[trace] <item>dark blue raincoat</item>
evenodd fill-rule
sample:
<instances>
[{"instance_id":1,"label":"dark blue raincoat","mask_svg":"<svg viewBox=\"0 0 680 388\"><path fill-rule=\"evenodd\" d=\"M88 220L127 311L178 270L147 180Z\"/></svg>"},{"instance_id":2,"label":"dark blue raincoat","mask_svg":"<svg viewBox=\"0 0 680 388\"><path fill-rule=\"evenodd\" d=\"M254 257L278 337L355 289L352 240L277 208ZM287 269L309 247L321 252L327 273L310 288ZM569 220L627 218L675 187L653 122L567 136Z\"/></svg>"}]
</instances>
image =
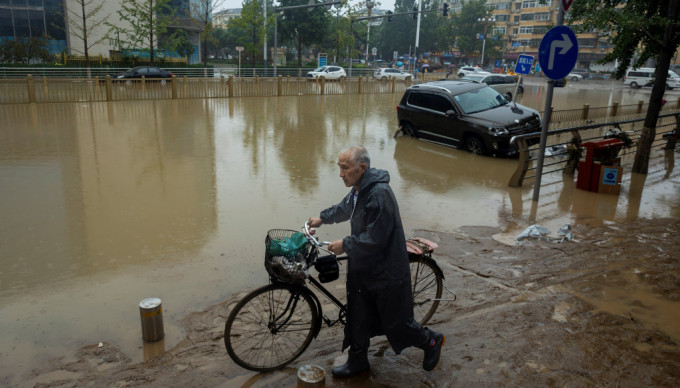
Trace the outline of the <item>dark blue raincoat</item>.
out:
<instances>
[{"instance_id":1,"label":"dark blue raincoat","mask_svg":"<svg viewBox=\"0 0 680 388\"><path fill-rule=\"evenodd\" d=\"M395 352L399 353L405 348L411 346L420 346L426 342L428 333L413 319L413 303L410 279L410 271L403 228L396 199L389 185L390 176L387 171L370 168L363 174L355 206L353 199L356 190L352 188L348 194L340 203L321 212L320 217L325 225L349 220L351 225L351 235L343 239L343 249L348 257L347 288L348 312L342 351L351 345L353 353L367 352L370 337L385 334Z\"/></svg>"}]
</instances>

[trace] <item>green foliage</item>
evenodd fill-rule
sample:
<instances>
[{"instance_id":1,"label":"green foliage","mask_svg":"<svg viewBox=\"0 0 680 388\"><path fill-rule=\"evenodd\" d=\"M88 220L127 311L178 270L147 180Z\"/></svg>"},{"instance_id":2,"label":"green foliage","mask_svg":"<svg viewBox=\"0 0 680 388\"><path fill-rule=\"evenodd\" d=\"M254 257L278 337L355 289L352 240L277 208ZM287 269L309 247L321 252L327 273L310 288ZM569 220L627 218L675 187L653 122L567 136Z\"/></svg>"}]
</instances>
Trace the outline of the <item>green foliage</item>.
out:
<instances>
[{"instance_id":1,"label":"green foliage","mask_svg":"<svg viewBox=\"0 0 680 388\"><path fill-rule=\"evenodd\" d=\"M303 47L309 47L314 44L320 44L323 40L327 26L331 24L329 17L329 12L323 7L315 7L311 8L307 8L288 10L283 11L279 17L278 27L278 31L283 40L288 40L294 43L298 53L298 66L301 67L301 54ZM308 4L307 0L280 0L281 7Z\"/></svg>"},{"instance_id":2,"label":"green foliage","mask_svg":"<svg viewBox=\"0 0 680 388\"><path fill-rule=\"evenodd\" d=\"M48 52L46 38L33 37L18 40L8 40L0 43L0 62L5 63L15 63L28 64L35 61L44 62L54 62L55 57Z\"/></svg>"},{"instance_id":3,"label":"green foliage","mask_svg":"<svg viewBox=\"0 0 680 388\"><path fill-rule=\"evenodd\" d=\"M233 26L239 29L242 34L235 43L239 46L243 46L245 51L250 54L251 64L255 64L256 57L262 55L262 51L264 43L265 30L264 15L262 9L262 2L258 0L244 0L241 12L241 17L230 21L228 31ZM267 24L273 23L273 15L268 14L268 19Z\"/></svg>"},{"instance_id":4,"label":"green foliage","mask_svg":"<svg viewBox=\"0 0 680 388\"><path fill-rule=\"evenodd\" d=\"M170 0L123 0L117 13L120 20L126 22L130 27L121 27L119 23L113 24L106 22L110 29L107 37L110 43L121 49L140 49L149 52L151 63L154 63L154 53L156 49L160 47L158 40L161 35L165 35L168 31L168 27L172 24L175 19L174 12L169 6Z\"/></svg>"},{"instance_id":5,"label":"green foliage","mask_svg":"<svg viewBox=\"0 0 680 388\"><path fill-rule=\"evenodd\" d=\"M566 22L572 25L576 32L588 31L596 28L600 31L600 36L608 38L614 49L599 62L604 63L619 59L619 65L614 75L617 78L621 78L629 66L641 67L650 58L658 60L659 54L664 51L674 54L680 42L680 37L677 19L673 20L668 14L669 4L677 1L671 0L610 0L606 1L592 0L580 0L573 3ZM675 25L675 32L664 38L665 29L671 25Z\"/></svg>"},{"instance_id":6,"label":"green foliage","mask_svg":"<svg viewBox=\"0 0 680 388\"><path fill-rule=\"evenodd\" d=\"M166 47L169 51L173 52L182 57L190 57L195 51L195 47L190 40L188 35L185 30L177 29L171 35L164 39L167 43Z\"/></svg>"},{"instance_id":7,"label":"green foliage","mask_svg":"<svg viewBox=\"0 0 680 388\"><path fill-rule=\"evenodd\" d=\"M615 48L600 61L620 60L614 76L620 79L629 66L639 67L649 59L655 59L657 75L649 99L649 105L638 144L632 169L633 172L647 174L649 159L656 132L657 121L661 109L668 71L670 63L680 43L680 2L676 0L580 0L574 3L567 22L575 25L578 31L586 31L596 28L601 31L603 36L607 36Z\"/></svg>"},{"instance_id":8,"label":"green foliage","mask_svg":"<svg viewBox=\"0 0 680 388\"><path fill-rule=\"evenodd\" d=\"M480 18L489 16L488 11L485 5L485 0L472 0L464 4L459 14L454 14L451 18L452 26L452 33L456 38L457 45L463 57L469 56L481 51L482 47L482 40L476 38L476 35L484 32L484 25L478 22L479 17ZM492 26L487 26L487 31L491 30Z\"/></svg>"}]
</instances>

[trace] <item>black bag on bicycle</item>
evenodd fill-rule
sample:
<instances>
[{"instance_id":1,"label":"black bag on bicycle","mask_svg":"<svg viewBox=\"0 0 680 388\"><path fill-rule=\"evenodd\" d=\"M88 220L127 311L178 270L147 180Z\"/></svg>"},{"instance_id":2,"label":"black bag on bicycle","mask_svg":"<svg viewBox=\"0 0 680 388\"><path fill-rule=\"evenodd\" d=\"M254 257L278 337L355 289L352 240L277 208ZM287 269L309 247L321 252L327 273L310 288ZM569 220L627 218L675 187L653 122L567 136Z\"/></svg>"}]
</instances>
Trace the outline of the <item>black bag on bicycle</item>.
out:
<instances>
[{"instance_id":1,"label":"black bag on bicycle","mask_svg":"<svg viewBox=\"0 0 680 388\"><path fill-rule=\"evenodd\" d=\"M338 279L339 275L339 265L335 255L329 255L323 256L317 258L314 265L315 269L319 272L318 278L321 283L325 283L333 281Z\"/></svg>"}]
</instances>

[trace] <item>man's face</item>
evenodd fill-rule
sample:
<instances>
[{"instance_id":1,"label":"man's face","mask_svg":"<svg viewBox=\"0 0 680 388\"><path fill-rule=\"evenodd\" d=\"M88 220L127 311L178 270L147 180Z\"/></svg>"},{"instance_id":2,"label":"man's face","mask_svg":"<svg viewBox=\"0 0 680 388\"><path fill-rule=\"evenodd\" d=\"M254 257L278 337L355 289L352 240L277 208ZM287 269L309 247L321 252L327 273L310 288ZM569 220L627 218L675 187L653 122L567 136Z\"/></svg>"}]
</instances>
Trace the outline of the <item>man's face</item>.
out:
<instances>
[{"instance_id":1,"label":"man's face","mask_svg":"<svg viewBox=\"0 0 680 388\"><path fill-rule=\"evenodd\" d=\"M358 185L360 181L362 176L366 170L366 163L361 163L357 165L351 160L353 155L351 151L347 151L342 153L341 153L338 160L338 164L340 172L340 176L347 187L352 187Z\"/></svg>"}]
</instances>

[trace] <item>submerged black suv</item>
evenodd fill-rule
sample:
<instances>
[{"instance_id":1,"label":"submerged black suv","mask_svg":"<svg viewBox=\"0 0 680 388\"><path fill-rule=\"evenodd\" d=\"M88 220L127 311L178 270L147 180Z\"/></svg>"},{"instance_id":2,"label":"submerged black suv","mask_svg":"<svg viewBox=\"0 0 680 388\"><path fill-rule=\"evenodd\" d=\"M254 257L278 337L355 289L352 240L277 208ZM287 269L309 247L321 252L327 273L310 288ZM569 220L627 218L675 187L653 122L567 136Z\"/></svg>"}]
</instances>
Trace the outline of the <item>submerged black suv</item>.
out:
<instances>
[{"instance_id":1,"label":"submerged black suv","mask_svg":"<svg viewBox=\"0 0 680 388\"><path fill-rule=\"evenodd\" d=\"M509 101L504 96L485 84L454 80L431 82L408 87L397 108L399 124L404 134L447 145L462 147L474 153L496 155L514 155L517 151L516 146L509 143L512 136L541 131L542 121L537 111Z\"/></svg>"}]
</instances>

